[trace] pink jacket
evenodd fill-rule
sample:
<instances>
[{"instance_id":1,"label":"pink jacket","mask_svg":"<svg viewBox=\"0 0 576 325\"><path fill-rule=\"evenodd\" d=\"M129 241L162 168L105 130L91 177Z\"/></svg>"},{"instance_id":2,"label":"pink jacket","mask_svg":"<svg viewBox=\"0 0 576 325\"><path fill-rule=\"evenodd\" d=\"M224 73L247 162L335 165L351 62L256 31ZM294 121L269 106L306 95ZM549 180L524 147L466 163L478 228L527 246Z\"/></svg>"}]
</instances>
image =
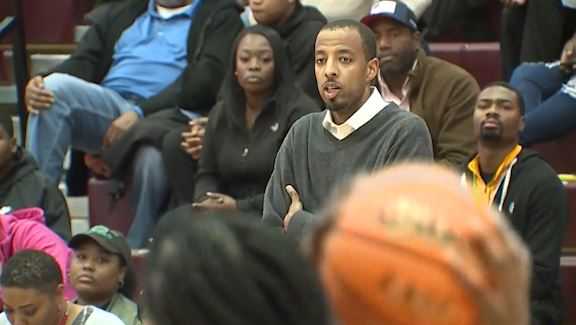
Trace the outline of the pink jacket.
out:
<instances>
[{"instance_id":1,"label":"pink jacket","mask_svg":"<svg viewBox=\"0 0 576 325\"><path fill-rule=\"evenodd\" d=\"M5 264L9 258L19 251L29 249L42 251L52 256L57 262L61 270L64 283L64 293L66 300L75 300L76 294L68 279L68 274L72 255L72 251L61 238L44 225L44 213L42 209L38 208L29 208L14 211L7 215L0 215L0 265Z\"/></svg>"}]
</instances>

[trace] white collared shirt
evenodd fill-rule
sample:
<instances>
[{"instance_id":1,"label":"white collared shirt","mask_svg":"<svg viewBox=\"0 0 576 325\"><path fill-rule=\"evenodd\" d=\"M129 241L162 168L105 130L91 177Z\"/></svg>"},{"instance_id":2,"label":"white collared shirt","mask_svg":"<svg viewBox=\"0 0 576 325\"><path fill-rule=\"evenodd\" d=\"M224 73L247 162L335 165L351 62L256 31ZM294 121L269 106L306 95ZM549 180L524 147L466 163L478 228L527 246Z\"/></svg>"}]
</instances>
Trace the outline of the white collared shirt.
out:
<instances>
[{"instance_id":1,"label":"white collared shirt","mask_svg":"<svg viewBox=\"0 0 576 325\"><path fill-rule=\"evenodd\" d=\"M367 101L347 120L343 123L339 125L333 122L331 114L329 110L327 110L323 121L322 126L334 136L337 140L343 140L372 119L376 115L390 103L384 100L382 96L376 88L372 86L371 90L372 92Z\"/></svg>"}]
</instances>

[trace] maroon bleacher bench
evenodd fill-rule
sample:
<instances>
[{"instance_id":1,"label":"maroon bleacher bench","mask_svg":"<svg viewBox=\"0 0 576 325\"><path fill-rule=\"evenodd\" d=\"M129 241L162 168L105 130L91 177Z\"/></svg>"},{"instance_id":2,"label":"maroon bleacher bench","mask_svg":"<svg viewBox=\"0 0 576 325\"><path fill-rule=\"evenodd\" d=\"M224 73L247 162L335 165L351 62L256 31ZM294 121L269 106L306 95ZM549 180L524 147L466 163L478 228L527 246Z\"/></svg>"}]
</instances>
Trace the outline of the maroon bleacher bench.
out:
<instances>
[{"instance_id":1,"label":"maroon bleacher bench","mask_svg":"<svg viewBox=\"0 0 576 325\"><path fill-rule=\"evenodd\" d=\"M531 148L535 150L559 173L576 173L576 150L574 150L576 143L576 130L556 139L532 145Z\"/></svg>"},{"instance_id":2,"label":"maroon bleacher bench","mask_svg":"<svg viewBox=\"0 0 576 325\"><path fill-rule=\"evenodd\" d=\"M501 71L501 60L499 43L430 43L431 55L435 56L457 65L463 68L475 77L481 88L491 82L501 80L502 76Z\"/></svg>"},{"instance_id":3,"label":"maroon bleacher bench","mask_svg":"<svg viewBox=\"0 0 576 325\"><path fill-rule=\"evenodd\" d=\"M562 291L564 302L564 324L569 325L576 324L576 256L563 256L561 262L561 281Z\"/></svg>"},{"instance_id":4,"label":"maroon bleacher bench","mask_svg":"<svg viewBox=\"0 0 576 325\"><path fill-rule=\"evenodd\" d=\"M145 276L146 258L148 254L148 250L132 250L132 264L135 277L135 281L136 281L132 297L134 301L138 303L142 302L142 299L144 287Z\"/></svg>"},{"instance_id":5,"label":"maroon bleacher bench","mask_svg":"<svg viewBox=\"0 0 576 325\"><path fill-rule=\"evenodd\" d=\"M134 212L129 201L129 197L125 193L119 192L116 182L109 180L103 180L95 178L90 178L88 186L88 194L89 218L90 226L101 224L121 232L126 235L134 217Z\"/></svg>"},{"instance_id":6,"label":"maroon bleacher bench","mask_svg":"<svg viewBox=\"0 0 576 325\"><path fill-rule=\"evenodd\" d=\"M568 198L569 209L568 218L568 222L566 230L564 235L565 235L563 246L563 254L568 254L576 256L576 183L566 183L565 187Z\"/></svg>"}]
</instances>

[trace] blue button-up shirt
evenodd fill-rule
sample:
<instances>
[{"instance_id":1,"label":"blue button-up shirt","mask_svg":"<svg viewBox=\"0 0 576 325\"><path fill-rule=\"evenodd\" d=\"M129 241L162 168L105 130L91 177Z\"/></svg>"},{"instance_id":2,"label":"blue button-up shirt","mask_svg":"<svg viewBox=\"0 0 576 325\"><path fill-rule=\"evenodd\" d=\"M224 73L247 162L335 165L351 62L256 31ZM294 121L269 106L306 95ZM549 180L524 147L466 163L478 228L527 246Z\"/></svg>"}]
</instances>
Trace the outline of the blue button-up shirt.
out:
<instances>
[{"instance_id":1,"label":"blue button-up shirt","mask_svg":"<svg viewBox=\"0 0 576 325\"><path fill-rule=\"evenodd\" d=\"M186 11L167 18L160 17L156 9L155 0L150 0L147 11L135 20L133 24L123 32L115 46L112 65L101 85L117 92L125 98L132 99L145 99L157 94L180 76L187 64L187 40L190 27L194 14L202 0L195 0ZM141 113L140 108L134 108L137 112Z\"/></svg>"}]
</instances>

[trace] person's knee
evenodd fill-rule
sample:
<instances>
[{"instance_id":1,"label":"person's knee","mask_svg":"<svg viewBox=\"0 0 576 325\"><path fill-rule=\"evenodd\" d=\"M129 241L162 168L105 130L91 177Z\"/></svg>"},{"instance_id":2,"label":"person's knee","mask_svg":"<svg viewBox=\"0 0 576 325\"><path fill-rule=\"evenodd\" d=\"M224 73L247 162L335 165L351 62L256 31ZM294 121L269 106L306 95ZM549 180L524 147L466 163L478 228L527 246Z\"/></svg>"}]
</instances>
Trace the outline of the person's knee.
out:
<instances>
[{"instance_id":1,"label":"person's knee","mask_svg":"<svg viewBox=\"0 0 576 325\"><path fill-rule=\"evenodd\" d=\"M44 78L44 82L45 88L53 93L55 97L61 97L65 94L69 94L71 89L77 81L77 78L67 74L61 73L53 73Z\"/></svg>"}]
</instances>

